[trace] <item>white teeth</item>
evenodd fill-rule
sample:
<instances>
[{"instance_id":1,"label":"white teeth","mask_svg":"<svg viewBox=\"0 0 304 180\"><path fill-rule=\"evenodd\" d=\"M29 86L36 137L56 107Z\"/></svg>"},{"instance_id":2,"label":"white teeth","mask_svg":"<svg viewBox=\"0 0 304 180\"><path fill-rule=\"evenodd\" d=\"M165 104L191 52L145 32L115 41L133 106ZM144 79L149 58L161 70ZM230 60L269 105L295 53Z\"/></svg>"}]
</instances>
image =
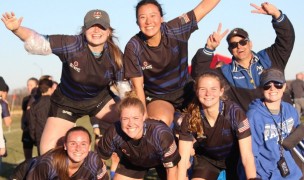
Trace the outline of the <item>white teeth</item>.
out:
<instances>
[{"instance_id":1,"label":"white teeth","mask_svg":"<svg viewBox=\"0 0 304 180\"><path fill-rule=\"evenodd\" d=\"M132 132L136 130L136 128L129 128L128 130Z\"/></svg>"}]
</instances>

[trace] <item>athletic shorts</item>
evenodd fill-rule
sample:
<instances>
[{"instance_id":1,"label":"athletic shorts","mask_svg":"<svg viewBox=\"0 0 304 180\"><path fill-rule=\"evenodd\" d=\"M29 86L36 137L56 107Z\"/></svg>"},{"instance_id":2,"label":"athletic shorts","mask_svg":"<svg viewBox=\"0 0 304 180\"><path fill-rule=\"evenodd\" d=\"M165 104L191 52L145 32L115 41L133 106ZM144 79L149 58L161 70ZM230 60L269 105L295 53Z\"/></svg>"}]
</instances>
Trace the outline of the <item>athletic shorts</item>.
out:
<instances>
[{"instance_id":1,"label":"athletic shorts","mask_svg":"<svg viewBox=\"0 0 304 180\"><path fill-rule=\"evenodd\" d=\"M227 180L237 180L239 179L237 173L237 162L226 163L230 161L223 161L225 160L218 161L208 158L204 156L195 155L192 167L193 168L192 173L192 178L201 178L211 180L216 180L218 177L221 171L224 170L226 171L226 176Z\"/></svg>"},{"instance_id":2,"label":"athletic shorts","mask_svg":"<svg viewBox=\"0 0 304 180\"><path fill-rule=\"evenodd\" d=\"M168 102L172 104L174 108L181 111L185 108L187 107L187 106L192 100L195 95L194 88L194 83L193 81L189 81L183 88L173 92L165 94L160 94L162 95L152 93L146 90L145 91L146 99L146 103L148 104L156 100L163 100Z\"/></svg>"},{"instance_id":3,"label":"athletic shorts","mask_svg":"<svg viewBox=\"0 0 304 180\"><path fill-rule=\"evenodd\" d=\"M166 180L167 179L166 170L163 165L161 165L154 167L148 168L132 165L129 161L122 159L121 159L115 172L116 173L126 176L131 178L142 179L144 178L149 169L155 168L155 169L157 172L159 179L164 180Z\"/></svg>"},{"instance_id":4,"label":"athletic shorts","mask_svg":"<svg viewBox=\"0 0 304 180\"><path fill-rule=\"evenodd\" d=\"M101 92L98 96L88 100L73 100L65 96L61 93L60 88L57 88L56 90L51 97L51 105L48 117L56 117L64 119L74 123L80 118L84 116L84 115L88 115L91 117L96 115L110 100L114 98L115 95L108 89L107 88L102 91Z\"/></svg>"}]
</instances>

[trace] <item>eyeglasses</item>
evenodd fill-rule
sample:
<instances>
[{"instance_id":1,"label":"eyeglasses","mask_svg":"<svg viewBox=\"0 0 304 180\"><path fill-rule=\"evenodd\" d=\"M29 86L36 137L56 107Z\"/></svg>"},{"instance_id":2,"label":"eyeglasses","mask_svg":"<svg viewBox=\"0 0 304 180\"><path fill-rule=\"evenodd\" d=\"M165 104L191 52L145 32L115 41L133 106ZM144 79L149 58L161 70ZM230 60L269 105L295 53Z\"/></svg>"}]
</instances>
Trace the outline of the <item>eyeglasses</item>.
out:
<instances>
[{"instance_id":1,"label":"eyeglasses","mask_svg":"<svg viewBox=\"0 0 304 180\"><path fill-rule=\"evenodd\" d=\"M242 47L243 46L247 45L247 44L249 40L248 38L245 39L243 39L238 42L233 42L229 43L229 48L232 49L239 47L238 46L239 43Z\"/></svg>"},{"instance_id":2,"label":"eyeglasses","mask_svg":"<svg viewBox=\"0 0 304 180\"><path fill-rule=\"evenodd\" d=\"M283 88L283 84L278 82L273 82L271 81L267 83L263 86L264 91L265 90L267 90L271 88L272 84L273 84L276 89L282 89Z\"/></svg>"}]
</instances>

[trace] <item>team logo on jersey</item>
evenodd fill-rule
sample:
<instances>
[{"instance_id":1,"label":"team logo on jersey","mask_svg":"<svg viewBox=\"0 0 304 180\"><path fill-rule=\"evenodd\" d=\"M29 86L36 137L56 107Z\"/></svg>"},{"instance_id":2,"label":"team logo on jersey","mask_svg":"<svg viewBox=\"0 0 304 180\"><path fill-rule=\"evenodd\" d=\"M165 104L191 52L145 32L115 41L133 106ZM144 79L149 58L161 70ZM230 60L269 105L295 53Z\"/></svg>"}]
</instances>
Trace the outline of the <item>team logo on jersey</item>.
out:
<instances>
[{"instance_id":1,"label":"team logo on jersey","mask_svg":"<svg viewBox=\"0 0 304 180\"><path fill-rule=\"evenodd\" d=\"M130 154L128 154L126 149L122 149L122 151L125 155L130 156Z\"/></svg>"},{"instance_id":2,"label":"team logo on jersey","mask_svg":"<svg viewBox=\"0 0 304 180\"><path fill-rule=\"evenodd\" d=\"M81 70L78 66L79 65L78 61L74 61L74 63L71 62L70 65L70 67L79 73Z\"/></svg>"},{"instance_id":3,"label":"team logo on jersey","mask_svg":"<svg viewBox=\"0 0 304 180\"><path fill-rule=\"evenodd\" d=\"M183 14L178 18L181 20L182 24L186 24L186 23L190 22L190 20L187 14Z\"/></svg>"},{"instance_id":4,"label":"team logo on jersey","mask_svg":"<svg viewBox=\"0 0 304 180\"><path fill-rule=\"evenodd\" d=\"M72 112L66 110L62 110L63 115L64 114L68 114L66 115L72 116Z\"/></svg>"},{"instance_id":5,"label":"team logo on jersey","mask_svg":"<svg viewBox=\"0 0 304 180\"><path fill-rule=\"evenodd\" d=\"M143 63L142 70L151 69L153 68L151 64L149 65L147 61L144 61Z\"/></svg>"}]
</instances>

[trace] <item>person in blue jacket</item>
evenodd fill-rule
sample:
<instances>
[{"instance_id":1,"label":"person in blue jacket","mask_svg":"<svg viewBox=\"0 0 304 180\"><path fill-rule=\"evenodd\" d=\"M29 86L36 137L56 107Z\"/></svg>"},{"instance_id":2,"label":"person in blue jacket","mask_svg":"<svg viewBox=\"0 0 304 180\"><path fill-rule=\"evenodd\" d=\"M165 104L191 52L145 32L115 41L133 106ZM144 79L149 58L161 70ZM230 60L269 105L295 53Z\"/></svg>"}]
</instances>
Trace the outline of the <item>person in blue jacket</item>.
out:
<instances>
[{"instance_id":1,"label":"person in blue jacket","mask_svg":"<svg viewBox=\"0 0 304 180\"><path fill-rule=\"evenodd\" d=\"M263 97L259 89L260 81L260 75L264 69L267 69L273 67L277 68L283 71L287 64L293 48L295 39L295 32L292 24L286 15L272 4L266 2L258 6L254 4L250 4L255 9L250 12L261 14L263 14L273 17L271 22L276 34L276 37L274 43L268 47L256 52L252 51L253 44L247 31L241 28L236 28L230 31L226 39L228 44L228 49L232 56L232 62L228 64L225 64L215 69L220 73L230 86L229 90L226 93L229 98L240 105L246 112L248 110L248 106L252 100ZM227 30L222 33L220 27L219 30L209 36L205 47L198 50L192 61L192 76L194 79L199 76L202 72L210 70L209 66L211 62L214 52L220 43L221 39L227 34ZM291 99L287 92L284 96L284 100L291 103Z\"/></svg>"},{"instance_id":2,"label":"person in blue jacket","mask_svg":"<svg viewBox=\"0 0 304 180\"><path fill-rule=\"evenodd\" d=\"M292 156L291 152L283 147L280 142L290 134L292 129L296 127L300 124L298 115L296 109L290 104L283 101L282 100L283 93L286 87L286 82L283 74L279 69L271 68L263 71L261 75L261 85L264 98L254 100L249 106L247 114L250 123L252 139L252 145L255 161L258 176L262 179L268 179L272 180L285 179L295 180L302 178L302 173Z\"/></svg>"}]
</instances>

